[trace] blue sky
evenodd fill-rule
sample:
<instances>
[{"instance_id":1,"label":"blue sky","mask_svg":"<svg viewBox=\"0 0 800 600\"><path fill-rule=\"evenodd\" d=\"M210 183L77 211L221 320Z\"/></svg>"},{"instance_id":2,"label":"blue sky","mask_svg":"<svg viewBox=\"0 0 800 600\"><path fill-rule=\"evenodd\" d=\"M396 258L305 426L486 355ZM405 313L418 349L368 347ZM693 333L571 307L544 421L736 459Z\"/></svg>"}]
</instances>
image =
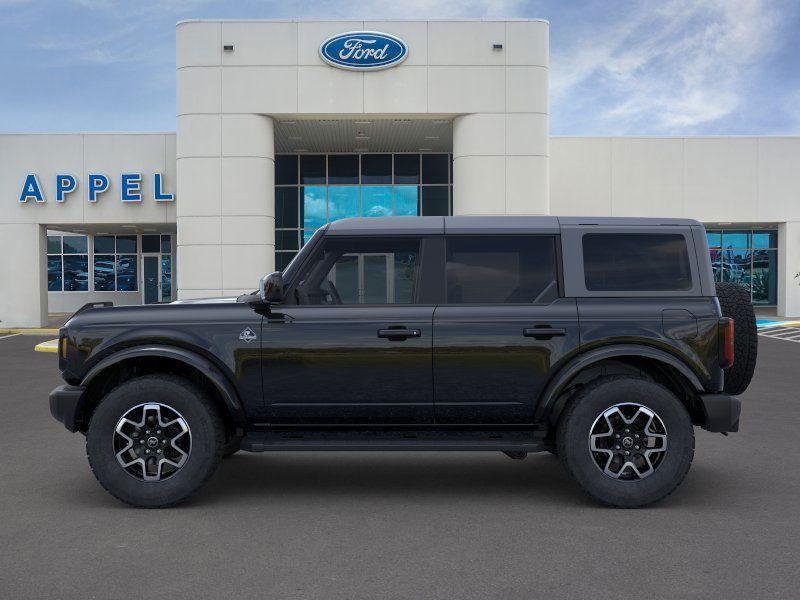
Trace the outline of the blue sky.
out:
<instances>
[{"instance_id":1,"label":"blue sky","mask_svg":"<svg viewBox=\"0 0 800 600\"><path fill-rule=\"evenodd\" d=\"M374 0L354 2L323 0L255 1L161 0L157 1L73 0L47 1L0 0L0 131L171 131L175 129L174 25L178 20L192 18L419 18L539 17L551 21L551 134L556 135L621 135L800 134L800 4L797 0L607 1L449 0Z\"/></svg>"}]
</instances>

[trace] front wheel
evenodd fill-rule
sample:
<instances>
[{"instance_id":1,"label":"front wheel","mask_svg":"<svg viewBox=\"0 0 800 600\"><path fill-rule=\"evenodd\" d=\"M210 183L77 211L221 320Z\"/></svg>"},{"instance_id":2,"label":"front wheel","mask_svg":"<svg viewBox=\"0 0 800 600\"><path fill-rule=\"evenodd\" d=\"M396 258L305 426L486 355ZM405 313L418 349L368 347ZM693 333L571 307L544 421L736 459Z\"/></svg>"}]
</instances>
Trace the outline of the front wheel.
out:
<instances>
[{"instance_id":1,"label":"front wheel","mask_svg":"<svg viewBox=\"0 0 800 600\"><path fill-rule=\"evenodd\" d=\"M565 409L559 421L557 435L559 457L569 473L589 496L606 505L627 508L642 507L661 500L677 488L688 472L694 455L694 431L689 415L677 397L661 385L646 379L624 376L601 377L582 389Z\"/></svg>"},{"instance_id":2,"label":"front wheel","mask_svg":"<svg viewBox=\"0 0 800 600\"><path fill-rule=\"evenodd\" d=\"M185 500L202 486L213 474L221 458L225 443L223 423L214 404L202 390L184 378L162 375L148 375L128 381L115 388L104 397L92 415L87 434L86 449L91 468L101 485L116 498L134 506L152 508L172 506Z\"/></svg>"}]
</instances>

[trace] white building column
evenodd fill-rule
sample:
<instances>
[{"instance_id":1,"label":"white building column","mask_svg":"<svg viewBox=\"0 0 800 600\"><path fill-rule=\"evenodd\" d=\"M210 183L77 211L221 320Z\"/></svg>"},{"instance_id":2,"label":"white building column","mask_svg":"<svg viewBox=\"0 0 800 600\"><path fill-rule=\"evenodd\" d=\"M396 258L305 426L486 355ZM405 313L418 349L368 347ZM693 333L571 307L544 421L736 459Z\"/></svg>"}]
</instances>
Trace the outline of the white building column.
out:
<instances>
[{"instance_id":1,"label":"white building column","mask_svg":"<svg viewBox=\"0 0 800 600\"><path fill-rule=\"evenodd\" d=\"M519 214L536 215L549 214L549 180L548 115L541 113L477 113L456 117L453 126L453 177L454 183L453 200L453 215L504 214Z\"/></svg>"},{"instance_id":2,"label":"white building column","mask_svg":"<svg viewBox=\"0 0 800 600\"><path fill-rule=\"evenodd\" d=\"M19 327L44 327L47 323L47 262L46 231L45 227L37 224L0 224L0 256L5 257L0 262L0 279L4 286L4 291L0 296L0 328Z\"/></svg>"},{"instance_id":3,"label":"white building column","mask_svg":"<svg viewBox=\"0 0 800 600\"><path fill-rule=\"evenodd\" d=\"M178 297L183 299L219 295L235 295L256 289L260 277L274 269L274 133L272 117L253 114L179 115L177 151L179 199L177 208L178 246Z\"/></svg>"},{"instance_id":4,"label":"white building column","mask_svg":"<svg viewBox=\"0 0 800 600\"><path fill-rule=\"evenodd\" d=\"M778 236L778 284L777 315L784 317L800 317L800 278L795 279L795 274L800 272L800 222L787 222L779 225Z\"/></svg>"}]
</instances>

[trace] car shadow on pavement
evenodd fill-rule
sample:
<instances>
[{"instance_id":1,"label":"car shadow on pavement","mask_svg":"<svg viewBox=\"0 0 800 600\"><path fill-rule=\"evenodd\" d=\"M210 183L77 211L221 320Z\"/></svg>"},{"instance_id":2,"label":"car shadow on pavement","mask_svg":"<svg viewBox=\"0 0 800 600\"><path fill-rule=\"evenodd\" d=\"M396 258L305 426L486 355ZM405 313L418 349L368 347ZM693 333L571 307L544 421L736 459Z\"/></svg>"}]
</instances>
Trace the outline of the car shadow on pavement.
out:
<instances>
[{"instance_id":1,"label":"car shadow on pavement","mask_svg":"<svg viewBox=\"0 0 800 600\"><path fill-rule=\"evenodd\" d=\"M599 507L567 475L557 457L544 453L533 454L520 461L493 454L468 454L388 453L368 455L357 453L274 453L261 455L240 454L224 460L211 482L195 497L194 502L207 503L228 502L278 495L282 498L296 496L332 497L351 496L381 498L397 497L452 502L454 498L484 500L501 497L506 501L521 500L580 507ZM683 486L658 506L668 506L676 501L681 504L704 504L715 501L717 494L726 488L723 475L698 469L702 474L693 478L691 472ZM699 485L691 485L692 478Z\"/></svg>"}]
</instances>

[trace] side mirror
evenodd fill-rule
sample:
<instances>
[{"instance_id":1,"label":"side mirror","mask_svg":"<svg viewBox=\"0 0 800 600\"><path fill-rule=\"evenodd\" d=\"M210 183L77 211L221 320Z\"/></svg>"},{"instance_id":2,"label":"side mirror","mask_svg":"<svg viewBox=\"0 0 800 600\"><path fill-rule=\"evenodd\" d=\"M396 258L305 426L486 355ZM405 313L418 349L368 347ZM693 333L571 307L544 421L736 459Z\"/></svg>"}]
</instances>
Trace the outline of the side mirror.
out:
<instances>
[{"instance_id":1,"label":"side mirror","mask_svg":"<svg viewBox=\"0 0 800 600\"><path fill-rule=\"evenodd\" d=\"M276 271L261 278L259 285L259 295L262 301L266 304L281 303L284 296L284 286L282 272Z\"/></svg>"}]
</instances>

